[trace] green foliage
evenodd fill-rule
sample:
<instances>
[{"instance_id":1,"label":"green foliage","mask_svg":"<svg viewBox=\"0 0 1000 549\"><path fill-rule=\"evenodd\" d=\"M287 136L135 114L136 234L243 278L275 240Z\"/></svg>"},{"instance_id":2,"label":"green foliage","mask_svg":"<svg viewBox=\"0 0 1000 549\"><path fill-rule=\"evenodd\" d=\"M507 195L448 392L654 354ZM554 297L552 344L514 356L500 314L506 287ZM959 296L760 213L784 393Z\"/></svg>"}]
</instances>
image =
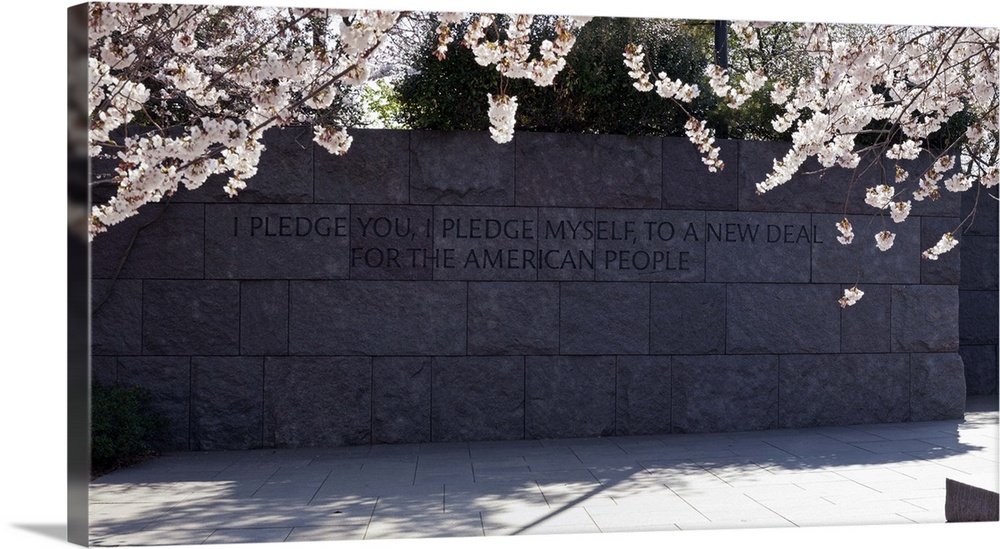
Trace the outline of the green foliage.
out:
<instances>
[{"instance_id":1,"label":"green foliage","mask_svg":"<svg viewBox=\"0 0 1000 549\"><path fill-rule=\"evenodd\" d=\"M147 389L140 387L128 387L117 384L107 385L95 383L92 388L91 425L91 471L96 474L109 471L135 462L151 454L153 450L153 441L157 434L167 425L167 420L149 410L150 394Z\"/></svg>"},{"instance_id":2,"label":"green foliage","mask_svg":"<svg viewBox=\"0 0 1000 549\"><path fill-rule=\"evenodd\" d=\"M671 101L635 89L622 55L628 42L643 43L653 73L665 72L670 78L699 83L704 81L705 45L674 21L616 18L595 18L582 29L562 71L551 87L537 87L528 80L501 80L495 68L479 66L468 49L453 42L444 61L440 61L431 54L430 35L425 46L414 53L411 63L415 72L403 78L395 91L400 107L400 120L404 126L419 129L452 130L484 130L488 129L487 94L497 94L502 83L507 94L518 96L517 129L533 131L601 133L641 135L683 135L688 114ZM703 118L715 103L715 99L706 92L693 103L684 107L694 116ZM546 38L538 28L531 37L535 46ZM460 27L456 32L460 37L465 29Z\"/></svg>"}]
</instances>

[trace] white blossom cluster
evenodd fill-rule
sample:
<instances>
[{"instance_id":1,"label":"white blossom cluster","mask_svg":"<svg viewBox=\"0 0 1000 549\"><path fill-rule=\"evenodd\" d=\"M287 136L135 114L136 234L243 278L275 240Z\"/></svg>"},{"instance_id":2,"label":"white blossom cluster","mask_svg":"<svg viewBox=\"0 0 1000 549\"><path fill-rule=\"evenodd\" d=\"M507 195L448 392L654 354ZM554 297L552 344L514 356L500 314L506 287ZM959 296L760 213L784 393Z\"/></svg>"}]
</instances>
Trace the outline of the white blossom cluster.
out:
<instances>
[{"instance_id":1,"label":"white blossom cluster","mask_svg":"<svg viewBox=\"0 0 1000 549\"><path fill-rule=\"evenodd\" d=\"M508 142L513 138L517 101L515 96L501 95L494 99L491 93L487 95L489 106L488 114L491 125L490 129L492 138L498 143L502 144Z\"/></svg>"},{"instance_id":2,"label":"white blossom cluster","mask_svg":"<svg viewBox=\"0 0 1000 549\"><path fill-rule=\"evenodd\" d=\"M844 295L838 300L842 308L854 305L859 300L864 296L864 292L856 287L844 290Z\"/></svg>"},{"instance_id":3,"label":"white blossom cluster","mask_svg":"<svg viewBox=\"0 0 1000 549\"><path fill-rule=\"evenodd\" d=\"M182 188L197 189L213 174L229 175L223 189L234 197L256 173L263 147L262 132L273 126L314 122L316 142L338 155L350 146L350 137L322 122L322 112L335 101L334 83L360 84L367 79L366 59L399 19L399 13L379 11L335 12L328 10L245 8L186 5L95 3L90 4L89 109L90 121L89 144L91 156L113 154L118 163L112 183L117 185L116 195L107 202L94 206L90 216L90 238L136 213L142 205L158 201ZM310 24L330 30L318 39L313 35Z\"/></svg>"},{"instance_id":4,"label":"white blossom cluster","mask_svg":"<svg viewBox=\"0 0 1000 549\"><path fill-rule=\"evenodd\" d=\"M504 94L503 78L516 78L529 79L537 86L551 86L556 75L566 66L565 58L575 44L576 34L591 18L581 17L558 17L553 26L554 40L542 40L536 57L532 58L531 45L529 41L531 28L536 16L524 14L500 16L492 14L482 14L471 17L461 44L471 50L477 63L482 66L495 66L501 77L500 93L495 99L488 93L488 113L491 124L491 135L495 141L502 144L510 141L513 135L514 117L517 105L515 96ZM452 41L452 25L461 19L454 14L447 14L445 18L438 18L441 22L437 29L438 40L434 54L440 59L445 59L448 46ZM506 19L507 23L501 31L500 19Z\"/></svg>"},{"instance_id":5,"label":"white blossom cluster","mask_svg":"<svg viewBox=\"0 0 1000 549\"><path fill-rule=\"evenodd\" d=\"M957 192L971 188L977 179L988 185L991 165L982 159L996 156L997 116L997 29L909 27L872 27L864 38L837 32L826 25L806 24L799 31L796 39L810 51L816 61L814 74L793 84L776 83L771 100L786 109L773 123L778 130L794 128L792 149L757 188L762 194L788 181L808 157L816 157L824 167L857 165L862 148L856 146L855 138L874 122L886 122L894 129L869 150L882 150L888 159L912 160L927 150L926 139L966 107L980 122L969 128L964 137L954 144L963 157L973 158L962 177L949 179L945 187ZM939 179L953 166L939 162L918 177L913 199L936 198ZM905 170L900 169L897 184L907 179Z\"/></svg>"},{"instance_id":6,"label":"white blossom cluster","mask_svg":"<svg viewBox=\"0 0 1000 549\"><path fill-rule=\"evenodd\" d=\"M732 108L739 108L750 98L753 93L762 88L767 82L767 78L761 70L745 72L736 86L732 85L727 71L718 65L710 64L705 68L705 73L709 78L710 87L715 95L726 100L727 105Z\"/></svg>"},{"instance_id":7,"label":"white blossom cluster","mask_svg":"<svg viewBox=\"0 0 1000 549\"><path fill-rule=\"evenodd\" d=\"M925 259L933 260L937 260L941 254L943 254L952 249L958 244L958 240L950 233L945 233L933 247L923 252L922 255Z\"/></svg>"}]
</instances>

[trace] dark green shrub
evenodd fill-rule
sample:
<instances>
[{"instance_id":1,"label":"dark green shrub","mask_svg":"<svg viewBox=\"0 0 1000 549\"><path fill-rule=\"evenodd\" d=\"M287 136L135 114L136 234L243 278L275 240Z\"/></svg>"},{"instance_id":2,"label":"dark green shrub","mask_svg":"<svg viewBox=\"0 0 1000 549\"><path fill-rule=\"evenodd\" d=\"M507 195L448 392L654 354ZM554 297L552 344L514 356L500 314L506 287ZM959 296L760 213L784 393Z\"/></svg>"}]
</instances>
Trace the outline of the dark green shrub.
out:
<instances>
[{"instance_id":1,"label":"dark green shrub","mask_svg":"<svg viewBox=\"0 0 1000 549\"><path fill-rule=\"evenodd\" d=\"M127 387L119 384L105 385L95 383L92 387L91 412L91 474L99 474L134 463L152 454L154 449L153 442L156 436L166 425L167 421L158 414L150 410L149 403L151 399L150 391L142 387Z\"/></svg>"}]
</instances>

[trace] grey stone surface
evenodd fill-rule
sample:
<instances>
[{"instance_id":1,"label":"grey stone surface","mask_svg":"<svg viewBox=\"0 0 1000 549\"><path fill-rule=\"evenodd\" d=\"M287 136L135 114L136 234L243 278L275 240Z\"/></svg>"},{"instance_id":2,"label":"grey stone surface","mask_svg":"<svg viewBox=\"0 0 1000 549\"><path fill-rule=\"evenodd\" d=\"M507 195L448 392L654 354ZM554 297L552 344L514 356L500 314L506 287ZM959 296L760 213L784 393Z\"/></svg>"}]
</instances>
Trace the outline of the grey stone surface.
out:
<instances>
[{"instance_id":1,"label":"grey stone surface","mask_svg":"<svg viewBox=\"0 0 1000 549\"><path fill-rule=\"evenodd\" d=\"M572 355L577 354L646 354L649 349L649 317L650 295L649 285L644 283L580 282L560 283L560 353Z\"/></svg>"},{"instance_id":2,"label":"grey stone surface","mask_svg":"<svg viewBox=\"0 0 1000 549\"><path fill-rule=\"evenodd\" d=\"M595 227L596 211L592 208L537 208L538 234L537 241L539 252L538 280L594 280L596 263L595 251L596 239Z\"/></svg>"},{"instance_id":3,"label":"grey stone surface","mask_svg":"<svg viewBox=\"0 0 1000 549\"><path fill-rule=\"evenodd\" d=\"M168 421L164 431L153 443L162 450L189 450L189 429L191 394L191 359L187 357L168 357L146 356L144 357L120 357L118 365L118 382L126 386L140 386L149 390L151 394L150 409Z\"/></svg>"},{"instance_id":4,"label":"grey stone surface","mask_svg":"<svg viewBox=\"0 0 1000 549\"><path fill-rule=\"evenodd\" d=\"M459 132L411 131L410 136L410 204L460 204L501 205L514 203L514 148L509 145L500 145L491 140L489 132Z\"/></svg>"},{"instance_id":5,"label":"grey stone surface","mask_svg":"<svg viewBox=\"0 0 1000 549\"><path fill-rule=\"evenodd\" d=\"M246 181L246 187L237 194L239 202L272 203L309 203L313 201L313 182L314 132L311 127L299 126L266 129L263 138L264 147L256 174ZM233 200L224 190L230 174L214 176L195 191L180 190L177 194L177 200L188 202L229 202ZM315 154L325 154L324 150Z\"/></svg>"},{"instance_id":6,"label":"grey stone surface","mask_svg":"<svg viewBox=\"0 0 1000 549\"><path fill-rule=\"evenodd\" d=\"M91 286L91 299L87 306L91 311L91 352L95 355L134 355L141 354L142 338L142 280L93 280Z\"/></svg>"},{"instance_id":7,"label":"grey stone surface","mask_svg":"<svg viewBox=\"0 0 1000 549\"><path fill-rule=\"evenodd\" d=\"M434 210L434 250L441 255L440 261L434 263L434 280L536 280L539 261L537 238L538 234L537 213L535 208L484 206L436 206Z\"/></svg>"},{"instance_id":8,"label":"grey stone surface","mask_svg":"<svg viewBox=\"0 0 1000 549\"><path fill-rule=\"evenodd\" d=\"M616 413L615 436L624 436L671 433L671 356L623 356L617 358L616 397Z\"/></svg>"},{"instance_id":9,"label":"grey stone surface","mask_svg":"<svg viewBox=\"0 0 1000 549\"><path fill-rule=\"evenodd\" d=\"M960 234L956 237L960 240L960 244L948 252L939 256L937 260L920 260L921 277L920 282L924 284L960 284L962 262L961 260L962 252L969 247L965 237ZM952 232L959 224L959 218L941 217L923 217L920 222L921 234L920 252L932 248L946 232ZM919 254L911 254L915 257L919 257ZM899 279L898 283L904 282Z\"/></svg>"},{"instance_id":10,"label":"grey stone surface","mask_svg":"<svg viewBox=\"0 0 1000 549\"><path fill-rule=\"evenodd\" d=\"M332 279L347 278L349 254L349 207L340 205L220 204L206 206L205 241L205 276L211 278L258 279Z\"/></svg>"},{"instance_id":11,"label":"grey stone surface","mask_svg":"<svg viewBox=\"0 0 1000 549\"><path fill-rule=\"evenodd\" d=\"M439 357L434 359L432 390L432 439L436 442L490 440L516 440L525 438L525 369L523 357Z\"/></svg>"},{"instance_id":12,"label":"grey stone surface","mask_svg":"<svg viewBox=\"0 0 1000 549\"><path fill-rule=\"evenodd\" d=\"M616 362L614 357L536 357L530 356L525 358L525 383L526 399L525 422L525 439L552 438L567 438L589 436L611 436L615 434L616 407L615 394Z\"/></svg>"},{"instance_id":13,"label":"grey stone surface","mask_svg":"<svg viewBox=\"0 0 1000 549\"><path fill-rule=\"evenodd\" d=\"M433 274L433 264L425 260L428 253L433 253L433 208L428 206L385 205L353 205L350 211L350 279L361 279L431 280Z\"/></svg>"},{"instance_id":14,"label":"grey stone surface","mask_svg":"<svg viewBox=\"0 0 1000 549\"><path fill-rule=\"evenodd\" d=\"M193 204L159 203L146 205L138 214L113 226L106 232L95 237L91 244L91 270L93 278L113 278L117 272L119 278L201 278L204 274L204 206Z\"/></svg>"},{"instance_id":15,"label":"grey stone surface","mask_svg":"<svg viewBox=\"0 0 1000 549\"><path fill-rule=\"evenodd\" d=\"M961 194L961 219L971 218L966 227L962 234L997 236L1000 229L1000 202L988 195L984 188L977 186Z\"/></svg>"},{"instance_id":16,"label":"grey stone surface","mask_svg":"<svg viewBox=\"0 0 1000 549\"><path fill-rule=\"evenodd\" d=\"M959 349L959 353L962 358L965 369L966 389L968 395L995 395L998 391L998 371L1000 371L1000 362L998 362L998 350L997 345L970 345L962 344Z\"/></svg>"},{"instance_id":17,"label":"grey stone surface","mask_svg":"<svg viewBox=\"0 0 1000 549\"><path fill-rule=\"evenodd\" d=\"M263 438L265 446L280 447L346 446L371 443L372 365L369 357L266 357L264 365L264 405Z\"/></svg>"},{"instance_id":18,"label":"grey stone surface","mask_svg":"<svg viewBox=\"0 0 1000 549\"><path fill-rule=\"evenodd\" d=\"M91 367L91 382L106 385L117 383L117 357L107 356L91 356L90 369Z\"/></svg>"},{"instance_id":19,"label":"grey stone surface","mask_svg":"<svg viewBox=\"0 0 1000 549\"><path fill-rule=\"evenodd\" d=\"M705 232L705 280L709 282L808 282L810 271L810 253L817 230L809 214L793 214L741 212L707 212Z\"/></svg>"},{"instance_id":20,"label":"grey stone surface","mask_svg":"<svg viewBox=\"0 0 1000 549\"><path fill-rule=\"evenodd\" d=\"M752 353L828 353L840 351L840 307L838 301L842 293L839 285L801 284L730 284L727 288L727 352L731 354Z\"/></svg>"},{"instance_id":21,"label":"grey stone surface","mask_svg":"<svg viewBox=\"0 0 1000 549\"><path fill-rule=\"evenodd\" d=\"M908 421L910 413L910 360L907 354L818 354L814 355L784 355L780 357L780 388L781 400L780 427L785 428L827 425L841 425Z\"/></svg>"},{"instance_id":22,"label":"grey stone surface","mask_svg":"<svg viewBox=\"0 0 1000 549\"><path fill-rule=\"evenodd\" d=\"M555 282L539 283L504 282L469 282L468 325L468 345L470 354L479 355L557 354L559 350L559 284Z\"/></svg>"},{"instance_id":23,"label":"grey stone surface","mask_svg":"<svg viewBox=\"0 0 1000 549\"><path fill-rule=\"evenodd\" d=\"M965 368L961 356L956 353L915 353L910 355L911 388L909 421L931 421L962 418L965 412L966 396Z\"/></svg>"},{"instance_id":24,"label":"grey stone surface","mask_svg":"<svg viewBox=\"0 0 1000 549\"><path fill-rule=\"evenodd\" d=\"M814 214L812 218L819 237L812 250L812 281L821 283L836 282L851 284L890 283L907 284L920 284L922 264L920 257L921 249L921 223L919 218L911 218L902 224L895 224L888 218L873 218L868 215L854 215L848 217L855 235L852 243L848 245L841 244L837 239L840 234L835 225L845 217L840 214ZM895 234L893 246L884 252L876 247L875 235L885 229Z\"/></svg>"},{"instance_id":25,"label":"grey stone surface","mask_svg":"<svg viewBox=\"0 0 1000 549\"><path fill-rule=\"evenodd\" d=\"M943 286L893 285L892 290L892 342L891 351L896 352L932 352L957 351L959 342L959 315L958 290L956 286Z\"/></svg>"},{"instance_id":26,"label":"grey stone surface","mask_svg":"<svg viewBox=\"0 0 1000 549\"><path fill-rule=\"evenodd\" d=\"M719 158L724 162L724 169L713 173L709 171L696 147L687 138L675 137L661 137L663 165L663 207L673 209L736 210L738 206L738 150L741 145L739 141L717 139L715 143L720 149Z\"/></svg>"},{"instance_id":27,"label":"grey stone surface","mask_svg":"<svg viewBox=\"0 0 1000 549\"><path fill-rule=\"evenodd\" d=\"M558 134L523 132L515 137L517 179L515 204L529 206L593 207L618 208L657 208L661 206L661 145L659 138L632 136Z\"/></svg>"},{"instance_id":28,"label":"grey stone surface","mask_svg":"<svg viewBox=\"0 0 1000 549\"><path fill-rule=\"evenodd\" d=\"M262 447L263 442L263 357L191 357L191 450L233 450Z\"/></svg>"},{"instance_id":29,"label":"grey stone surface","mask_svg":"<svg viewBox=\"0 0 1000 549\"><path fill-rule=\"evenodd\" d=\"M315 145L315 202L398 204L406 204L409 198L409 152L410 132L401 131L353 129L348 132L353 138L351 147L347 154L339 156L331 154L320 146Z\"/></svg>"},{"instance_id":30,"label":"grey stone surface","mask_svg":"<svg viewBox=\"0 0 1000 549\"><path fill-rule=\"evenodd\" d=\"M224 281L146 280L143 289L143 316L142 323L143 353L153 355L234 355L239 353L239 317L240 283L236 281Z\"/></svg>"},{"instance_id":31,"label":"grey stone surface","mask_svg":"<svg viewBox=\"0 0 1000 549\"><path fill-rule=\"evenodd\" d=\"M463 282L341 281L292 281L290 285L289 346L291 354L392 355L453 355L466 353L467 314L466 309L467 287Z\"/></svg>"},{"instance_id":32,"label":"grey stone surface","mask_svg":"<svg viewBox=\"0 0 1000 549\"><path fill-rule=\"evenodd\" d=\"M958 301L959 333L962 344L995 344L998 340L998 328L997 317L1000 303L997 290L958 290Z\"/></svg>"},{"instance_id":33,"label":"grey stone surface","mask_svg":"<svg viewBox=\"0 0 1000 549\"><path fill-rule=\"evenodd\" d=\"M858 287L865 293L854 305L841 309L841 353L883 353L890 352L891 342L891 285L862 284ZM850 289L854 285L844 284L842 290Z\"/></svg>"},{"instance_id":34,"label":"grey stone surface","mask_svg":"<svg viewBox=\"0 0 1000 549\"><path fill-rule=\"evenodd\" d=\"M956 217L960 215L962 196L969 193L955 193L946 190L942 182L939 187L941 193L936 200L926 199L922 201L912 201L912 208L911 215L928 216ZM914 189L925 172L931 167L935 160L930 154L924 151L918 159L897 161L892 159L882 158L882 166L886 174L894 174L898 163L909 175L909 179L905 183L895 185L896 190L900 191L904 188ZM945 179L951 176L955 171L945 173ZM887 183L892 185L892 178L887 177ZM906 200L911 196L904 196Z\"/></svg>"},{"instance_id":35,"label":"grey stone surface","mask_svg":"<svg viewBox=\"0 0 1000 549\"><path fill-rule=\"evenodd\" d=\"M655 283L650 286L651 311L650 316L650 352L654 354L715 354L724 353L726 349L726 286L722 284L681 284Z\"/></svg>"},{"instance_id":36,"label":"grey stone surface","mask_svg":"<svg viewBox=\"0 0 1000 549\"><path fill-rule=\"evenodd\" d=\"M594 231L596 250L595 261L597 280L629 281L704 281L705 275L704 212L657 210L611 210L597 209Z\"/></svg>"},{"instance_id":37,"label":"grey stone surface","mask_svg":"<svg viewBox=\"0 0 1000 549\"><path fill-rule=\"evenodd\" d=\"M373 359L372 392L372 444L395 444L431 442L432 359L428 357L377 357Z\"/></svg>"},{"instance_id":38,"label":"grey stone surface","mask_svg":"<svg viewBox=\"0 0 1000 549\"><path fill-rule=\"evenodd\" d=\"M768 429L778 427L779 395L778 356L764 356L730 355L726 356L674 356L672 363L671 404L672 433L696 433Z\"/></svg>"},{"instance_id":39,"label":"grey stone surface","mask_svg":"<svg viewBox=\"0 0 1000 549\"><path fill-rule=\"evenodd\" d=\"M1000 254L998 254L998 238L994 235L981 235L963 234L959 245L961 261L960 288L971 290L996 290L998 286L998 265L1000 265Z\"/></svg>"},{"instance_id":40,"label":"grey stone surface","mask_svg":"<svg viewBox=\"0 0 1000 549\"><path fill-rule=\"evenodd\" d=\"M949 478L945 482L946 491L945 502L945 518L947 522L994 522L1000 520L1000 494L989 490L959 482Z\"/></svg>"},{"instance_id":41,"label":"grey stone surface","mask_svg":"<svg viewBox=\"0 0 1000 549\"><path fill-rule=\"evenodd\" d=\"M246 280L240 282L240 353L246 355L282 355L288 353L288 321L289 299L289 282L281 280Z\"/></svg>"}]
</instances>

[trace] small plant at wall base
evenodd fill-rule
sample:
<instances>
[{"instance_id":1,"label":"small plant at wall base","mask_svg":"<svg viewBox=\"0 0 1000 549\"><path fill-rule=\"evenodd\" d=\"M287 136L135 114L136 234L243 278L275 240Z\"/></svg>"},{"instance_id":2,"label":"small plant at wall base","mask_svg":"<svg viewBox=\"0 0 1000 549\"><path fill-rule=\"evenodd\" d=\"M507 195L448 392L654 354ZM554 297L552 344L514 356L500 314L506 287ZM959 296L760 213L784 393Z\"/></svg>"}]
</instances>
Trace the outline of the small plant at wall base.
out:
<instances>
[{"instance_id":1,"label":"small plant at wall base","mask_svg":"<svg viewBox=\"0 0 1000 549\"><path fill-rule=\"evenodd\" d=\"M151 396L148 390L142 387L128 387L118 384L106 385L95 383L92 390L91 476L98 476L123 466L133 464L155 453L153 441L158 433L167 426L168 421L148 408Z\"/></svg>"}]
</instances>

